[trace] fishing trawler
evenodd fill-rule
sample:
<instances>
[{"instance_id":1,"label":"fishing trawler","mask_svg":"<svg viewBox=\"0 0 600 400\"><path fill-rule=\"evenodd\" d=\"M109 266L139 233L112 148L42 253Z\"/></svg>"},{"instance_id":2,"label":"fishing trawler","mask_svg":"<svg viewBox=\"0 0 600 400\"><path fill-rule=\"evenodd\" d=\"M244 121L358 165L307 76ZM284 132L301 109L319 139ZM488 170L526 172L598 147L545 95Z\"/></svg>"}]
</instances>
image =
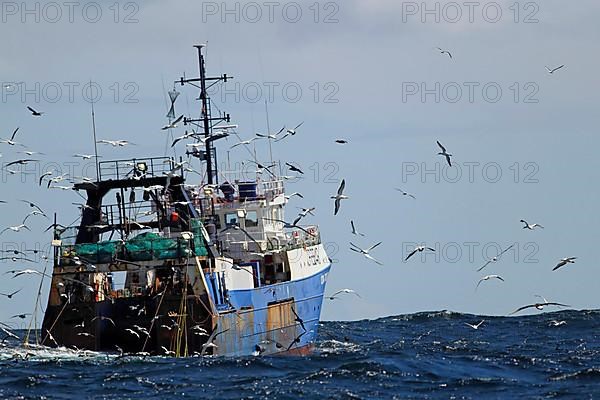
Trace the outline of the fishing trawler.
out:
<instances>
[{"instance_id":1,"label":"fishing trawler","mask_svg":"<svg viewBox=\"0 0 600 400\"><path fill-rule=\"evenodd\" d=\"M206 77L203 46L195 46L198 50L200 78L176 80L182 86L190 84L200 89L201 110L199 119L183 118L183 124L201 127L201 135L188 154L202 160L205 181L195 185L186 180L186 161L169 157L142 158L98 162L97 181L76 183L74 189L87 194L79 226L63 227L55 222L53 246L54 262L49 297L42 328L42 344L100 351L177 356L205 355L232 356L309 353L316 338L325 288L331 264L321 240L318 227L284 224L287 200L283 180L270 171L257 171L256 179L219 181L216 142L228 135L230 116L225 113L213 118L207 86L231 78L226 75L214 78Z\"/></svg>"}]
</instances>

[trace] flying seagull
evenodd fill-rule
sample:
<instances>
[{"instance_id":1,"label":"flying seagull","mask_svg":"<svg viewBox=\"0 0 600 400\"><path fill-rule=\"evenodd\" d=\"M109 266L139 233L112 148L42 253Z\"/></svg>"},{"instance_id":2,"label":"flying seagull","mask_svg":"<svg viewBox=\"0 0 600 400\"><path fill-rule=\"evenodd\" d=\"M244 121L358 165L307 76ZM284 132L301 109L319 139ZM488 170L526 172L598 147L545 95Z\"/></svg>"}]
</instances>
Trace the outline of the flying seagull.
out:
<instances>
[{"instance_id":1,"label":"flying seagull","mask_svg":"<svg viewBox=\"0 0 600 400\"><path fill-rule=\"evenodd\" d=\"M371 251L382 243L383 242L379 242L366 249L362 249L358 246L350 242L351 247L350 250L358 253L363 255L366 258L373 261L379 265L383 265L384 264L374 258L370 255L370 251Z\"/></svg>"},{"instance_id":2,"label":"flying seagull","mask_svg":"<svg viewBox=\"0 0 600 400\"><path fill-rule=\"evenodd\" d=\"M254 138L236 143L229 148L232 149L238 146L243 145L248 145L252 143L254 141L258 139L259 138L255 137Z\"/></svg>"},{"instance_id":3,"label":"flying seagull","mask_svg":"<svg viewBox=\"0 0 600 400\"><path fill-rule=\"evenodd\" d=\"M134 143L132 143L126 140L107 140L103 139L96 142L99 144L108 144L113 146L114 147L123 147L129 145L134 145Z\"/></svg>"},{"instance_id":4,"label":"flying seagull","mask_svg":"<svg viewBox=\"0 0 600 400\"><path fill-rule=\"evenodd\" d=\"M354 221L352 219L350 222L351 224L352 232L351 232L353 235L360 236L364 237L365 235L364 234L359 232L355 227Z\"/></svg>"},{"instance_id":5,"label":"flying seagull","mask_svg":"<svg viewBox=\"0 0 600 400\"><path fill-rule=\"evenodd\" d=\"M31 162L39 162L39 160L31 159L19 159L5 164L3 168L7 168L13 165L25 165Z\"/></svg>"},{"instance_id":6,"label":"flying seagull","mask_svg":"<svg viewBox=\"0 0 600 400\"><path fill-rule=\"evenodd\" d=\"M278 139L278 135L282 133L285 129L285 125L280 131L274 134L268 134L256 133L256 137L259 138L266 139L277 140Z\"/></svg>"},{"instance_id":7,"label":"flying seagull","mask_svg":"<svg viewBox=\"0 0 600 400\"><path fill-rule=\"evenodd\" d=\"M27 109L31 112L32 116L37 117L43 116L44 112L39 112L35 110L29 106L27 106Z\"/></svg>"},{"instance_id":8,"label":"flying seagull","mask_svg":"<svg viewBox=\"0 0 600 400\"><path fill-rule=\"evenodd\" d=\"M217 324L214 329L213 331L207 340L202 346L201 356L205 355L208 348L216 348L218 347L214 342L217 336L221 335L229 330L229 328L223 331L219 332L218 331L218 324Z\"/></svg>"},{"instance_id":9,"label":"flying seagull","mask_svg":"<svg viewBox=\"0 0 600 400\"><path fill-rule=\"evenodd\" d=\"M161 130L165 130L172 129L176 128L178 123L182 121L184 117L184 115L181 115L174 121L163 127Z\"/></svg>"},{"instance_id":10,"label":"flying seagull","mask_svg":"<svg viewBox=\"0 0 600 400\"><path fill-rule=\"evenodd\" d=\"M287 165L289 167L290 171L299 173L303 175L304 173L300 168L296 167L293 165L287 162L284 164Z\"/></svg>"},{"instance_id":11,"label":"flying seagull","mask_svg":"<svg viewBox=\"0 0 600 400\"><path fill-rule=\"evenodd\" d=\"M405 261L408 261L412 256L418 252L422 252L426 250L432 251L436 251L433 248L424 246L417 246L412 252L408 254L408 255L405 259Z\"/></svg>"},{"instance_id":12,"label":"flying seagull","mask_svg":"<svg viewBox=\"0 0 600 400\"><path fill-rule=\"evenodd\" d=\"M395 188L395 190L401 192L402 195L405 196L411 197L411 198L415 199L417 198L413 195L399 188Z\"/></svg>"},{"instance_id":13,"label":"flying seagull","mask_svg":"<svg viewBox=\"0 0 600 400\"><path fill-rule=\"evenodd\" d=\"M524 229L534 230L536 227L543 228L541 229L545 228L541 225L536 223L532 224L530 224L526 221L522 219L521 218L520 222L525 224L525 226L523 226L523 230Z\"/></svg>"},{"instance_id":14,"label":"flying seagull","mask_svg":"<svg viewBox=\"0 0 600 400\"><path fill-rule=\"evenodd\" d=\"M290 344L286 350L287 351L288 351L295 345L299 344L301 340L302 336L303 336L307 333L306 330L305 331L295 338Z\"/></svg>"},{"instance_id":15,"label":"flying seagull","mask_svg":"<svg viewBox=\"0 0 600 400\"><path fill-rule=\"evenodd\" d=\"M101 156L97 156L92 154L74 154L73 157L80 158L81 158L84 160L90 160L93 158L101 158Z\"/></svg>"},{"instance_id":16,"label":"flying seagull","mask_svg":"<svg viewBox=\"0 0 600 400\"><path fill-rule=\"evenodd\" d=\"M32 208L34 208L38 210L43 213L44 211L38 206L32 202L31 202L28 200L19 200L22 202L26 203Z\"/></svg>"},{"instance_id":17,"label":"flying seagull","mask_svg":"<svg viewBox=\"0 0 600 400\"><path fill-rule=\"evenodd\" d=\"M53 174L53 171L48 171L41 175L39 179L39 186L41 186L43 181L45 177L54 175Z\"/></svg>"},{"instance_id":18,"label":"flying seagull","mask_svg":"<svg viewBox=\"0 0 600 400\"><path fill-rule=\"evenodd\" d=\"M503 250L496 256L489 260L481 267L477 270L477 272L481 271L491 263L493 262L497 262L500 257L507 251L514 247L514 244Z\"/></svg>"},{"instance_id":19,"label":"flying seagull","mask_svg":"<svg viewBox=\"0 0 600 400\"><path fill-rule=\"evenodd\" d=\"M554 271L570 263L575 263L575 260L578 258L576 257L567 257L569 258L564 258L560 260L560 262L553 268L553 272Z\"/></svg>"},{"instance_id":20,"label":"flying seagull","mask_svg":"<svg viewBox=\"0 0 600 400\"><path fill-rule=\"evenodd\" d=\"M551 74L552 74L557 71L564 67L566 65L562 64L564 65L561 65L555 68L551 69L548 67L547 66L545 67L548 73Z\"/></svg>"},{"instance_id":21,"label":"flying seagull","mask_svg":"<svg viewBox=\"0 0 600 400\"><path fill-rule=\"evenodd\" d=\"M289 136L294 136L297 132L297 130L305 123L303 122L302 122L295 127L296 128L291 129L287 129L285 134L280 138L275 141L280 141L284 139Z\"/></svg>"},{"instance_id":22,"label":"flying seagull","mask_svg":"<svg viewBox=\"0 0 600 400\"><path fill-rule=\"evenodd\" d=\"M25 229L29 231L31 231L29 227L28 228L25 224L21 224L16 226L11 226L4 229L5 230L0 231L0 235L9 230L13 231L14 232L19 232L23 229Z\"/></svg>"},{"instance_id":23,"label":"flying seagull","mask_svg":"<svg viewBox=\"0 0 600 400\"><path fill-rule=\"evenodd\" d=\"M467 323L464 324L466 325L474 329L474 330L478 330L480 327L485 321L484 319L477 324L473 324Z\"/></svg>"},{"instance_id":24,"label":"flying seagull","mask_svg":"<svg viewBox=\"0 0 600 400\"><path fill-rule=\"evenodd\" d=\"M23 289L20 289L18 290L8 294L2 293L0 293L0 295L7 297L9 299L13 299L11 298L22 290Z\"/></svg>"},{"instance_id":25,"label":"flying seagull","mask_svg":"<svg viewBox=\"0 0 600 400\"><path fill-rule=\"evenodd\" d=\"M437 47L437 50L442 54L447 54L451 60L452 59L453 59L452 55L449 51L441 49L440 47Z\"/></svg>"},{"instance_id":26,"label":"flying seagull","mask_svg":"<svg viewBox=\"0 0 600 400\"><path fill-rule=\"evenodd\" d=\"M358 297L361 298L361 296L355 291L351 289L342 289L338 291L329 296L328 297L329 300L333 300L339 298L339 295L342 294L354 294Z\"/></svg>"},{"instance_id":27,"label":"flying seagull","mask_svg":"<svg viewBox=\"0 0 600 400\"><path fill-rule=\"evenodd\" d=\"M497 275L487 275L480 279L476 287L476 290L483 281L485 281L493 279L497 279L501 281L505 281L504 280L501 276Z\"/></svg>"},{"instance_id":28,"label":"flying seagull","mask_svg":"<svg viewBox=\"0 0 600 400\"><path fill-rule=\"evenodd\" d=\"M544 299L544 302L541 302L528 305L520 307L508 315L512 315L524 310L531 308L534 308L541 311L542 310L547 306L567 307L571 307L570 306L565 304L554 302L550 302Z\"/></svg>"},{"instance_id":29,"label":"flying seagull","mask_svg":"<svg viewBox=\"0 0 600 400\"><path fill-rule=\"evenodd\" d=\"M179 142L182 140L188 139L189 138L193 138L200 139L202 143L204 143L204 141L196 135L198 134L194 132L189 133L186 131L182 136L175 138L176 139L172 142L171 147L173 147Z\"/></svg>"},{"instance_id":30,"label":"flying seagull","mask_svg":"<svg viewBox=\"0 0 600 400\"><path fill-rule=\"evenodd\" d=\"M302 219L308 216L308 214L309 214L314 216L313 211L317 208L313 207L311 208L301 208L302 212L298 214L297 218L294 220L292 225L297 225L301 220Z\"/></svg>"},{"instance_id":31,"label":"flying seagull","mask_svg":"<svg viewBox=\"0 0 600 400\"><path fill-rule=\"evenodd\" d=\"M343 192L345 187L345 180L344 178L341 182L339 187L335 196L331 196L331 199L335 199L335 206L334 215L337 215L338 211L339 211L340 207L341 200L348 199L350 198L344 194L343 196Z\"/></svg>"},{"instance_id":32,"label":"flying seagull","mask_svg":"<svg viewBox=\"0 0 600 400\"><path fill-rule=\"evenodd\" d=\"M293 306L292 305L291 309L295 317L295 322L299 323L304 331L305 332L307 331L303 320L297 313Z\"/></svg>"},{"instance_id":33,"label":"flying seagull","mask_svg":"<svg viewBox=\"0 0 600 400\"><path fill-rule=\"evenodd\" d=\"M345 144L350 143L345 139L337 139L336 138L335 143L339 144L343 144L341 145Z\"/></svg>"},{"instance_id":34,"label":"flying seagull","mask_svg":"<svg viewBox=\"0 0 600 400\"><path fill-rule=\"evenodd\" d=\"M552 320L548 323L552 326L557 327L562 325L566 325L568 323L564 320L559 321L555 320Z\"/></svg>"},{"instance_id":35,"label":"flying seagull","mask_svg":"<svg viewBox=\"0 0 600 400\"><path fill-rule=\"evenodd\" d=\"M19 143L14 141L14 139L16 135L20 128L18 126L13 132L13 133L10 139L3 139L0 143L3 143L8 144L12 146L16 145L20 145L23 146Z\"/></svg>"},{"instance_id":36,"label":"flying seagull","mask_svg":"<svg viewBox=\"0 0 600 400\"><path fill-rule=\"evenodd\" d=\"M452 166L451 161L451 159L452 155L447 153L447 152L444 146L438 141L437 142L438 146L441 148L442 152L439 152L438 155L441 155L445 157L450 167Z\"/></svg>"}]
</instances>

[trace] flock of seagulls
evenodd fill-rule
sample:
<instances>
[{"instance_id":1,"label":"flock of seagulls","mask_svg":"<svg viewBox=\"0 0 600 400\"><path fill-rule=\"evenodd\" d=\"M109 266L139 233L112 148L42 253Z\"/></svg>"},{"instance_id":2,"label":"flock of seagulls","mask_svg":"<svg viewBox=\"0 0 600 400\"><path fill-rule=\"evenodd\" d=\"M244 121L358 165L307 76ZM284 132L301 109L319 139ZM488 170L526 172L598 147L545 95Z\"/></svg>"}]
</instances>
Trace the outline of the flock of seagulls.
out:
<instances>
[{"instance_id":1,"label":"flock of seagulls","mask_svg":"<svg viewBox=\"0 0 600 400\"><path fill-rule=\"evenodd\" d=\"M259 140L266 140L279 142L296 135L305 122L301 122L291 129L284 127L275 133L256 133L254 137L234 143L230 148L250 145ZM0 236L8 231L18 233L24 230L32 231L26 223L32 217L48 217L40 207L29 201L23 199L33 210L24 217L21 224L6 227L0 231ZM39 181L40 187L46 179L48 188L71 190L72 186L60 186L56 184L71 179L67 174L54 176L55 171L48 171L41 174ZM186 140L194 138L195 142L186 144L188 148L198 148L205 145L205 138L192 131L174 139L171 148ZM342 179L336 192L330 197L334 202L333 214L338 215L343 201L351 198L344 193L346 187L346 180ZM549 301L539 295L542 301L520 307L514 311L509 316L528 309L543 310L547 306L570 307L566 304ZM384 264L371 255L372 251L383 243L378 242L365 249L351 242L350 250L379 265ZM300 229L310 233L298 225L303 218L313 214L315 207L300 208L301 211L291 224L282 220L272 220L283 224L286 227ZM26 275L47 276L43 272L32 269L17 269L5 272L15 278ZM3 167L9 174L16 174L9 167L16 165L23 165L40 161L29 157L7 162ZM123 147L136 144L126 140L101 139L96 143L114 147ZM17 127L9 137L0 139L0 143L10 146L27 147L15 140L21 128ZM338 299L345 295L352 294L361 297L355 290L346 288L337 291L326 297L330 300ZM436 155L443 156L449 167L452 167L452 156L441 142L436 141L440 150ZM125 333L138 338L148 335L148 331L136 325L133 329L126 329ZM496 274L490 274L480 278L475 288L476 291L483 282L494 280L504 282L504 278ZM403 261L407 261L416 254L424 251L435 252L432 247L421 245L414 248ZM303 328L303 332L289 345L288 350L294 346L306 332L304 323L292 307L296 322ZM183 114L160 129L164 131L175 129L185 120ZM481 271L489 265L498 261L500 257L514 246L511 245L489 260L476 271ZM576 262L577 257L568 257L560 260L552 272ZM203 355L210 347L216 347L214 340L220 333L215 329L203 348ZM33 261L27 258L25 254L15 250L14 257L4 257L14 262ZM545 228L537 223L531 224L521 218L522 229L533 230ZM300 175L305 175L300 167L291 163L285 163L288 170ZM351 220L351 234L358 237L365 237L365 234L358 231L353 220ZM27 105L27 109L34 118L40 118L45 114ZM73 157L88 160L98 157L97 155L76 153ZM269 167L252 160L260 170L275 176ZM453 54L448 50L437 47L438 52L453 61ZM545 66L547 73L551 75L565 67L565 64L552 68ZM11 299L23 290L19 289L9 293L0 293L1 296ZM395 189L403 196L416 199L416 196L399 188ZM20 153L30 156L44 154L33 150L25 150ZM337 138L334 142L339 145L345 145L350 142L344 138ZM479 329L485 321L483 320L477 324L465 324L475 330ZM24 319L30 314L25 313L12 316L12 318ZM114 325L114 321L106 317L97 317L96 319L105 320ZM81 336L93 337L93 333L79 332ZM566 321L553 321L555 326L563 325ZM303 197L299 192L285 197L288 199L294 196ZM197 334L209 335L200 327ZM87 177L79 177L83 181L92 181ZM258 345L259 346L271 344L265 342ZM279 347L285 347L279 343L274 344ZM6 328L0 326L6 334ZM168 355L169 349L163 349Z\"/></svg>"}]
</instances>

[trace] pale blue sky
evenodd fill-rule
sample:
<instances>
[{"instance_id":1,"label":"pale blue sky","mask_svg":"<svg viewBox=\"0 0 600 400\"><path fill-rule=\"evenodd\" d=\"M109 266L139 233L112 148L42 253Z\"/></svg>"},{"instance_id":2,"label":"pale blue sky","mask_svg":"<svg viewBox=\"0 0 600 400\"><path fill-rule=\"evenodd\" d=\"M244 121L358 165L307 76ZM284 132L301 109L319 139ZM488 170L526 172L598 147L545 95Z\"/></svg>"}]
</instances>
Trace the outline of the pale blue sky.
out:
<instances>
[{"instance_id":1,"label":"pale blue sky","mask_svg":"<svg viewBox=\"0 0 600 400\"><path fill-rule=\"evenodd\" d=\"M318 23L313 2L301 2L302 16L296 24L287 21L296 14L282 14L285 3L275 8L271 23L266 6L256 22L249 21L256 16L241 3L238 24L234 14L222 15L221 2L145 1L133 6L121 1L117 24L112 1L97 3L103 14L98 23L87 22L94 14L83 14L83 4L73 10L73 23L69 22L68 8L54 24L55 12L40 2L39 19L18 9L2 9L0 81L25 83L29 94L3 89L0 107L0 137L9 136L17 125L21 127L17 140L44 154L44 164L73 162L72 153L93 152L89 107L80 90L91 79L99 84L104 94L96 107L98 138L127 139L139 145L129 149L100 148L105 159L164 154L165 92L180 75L197 75L196 53L191 45L208 41L208 73L234 75L223 104L220 92L213 95L214 102L232 115L244 140L265 129L264 96L255 102L255 86L274 81L274 102L269 105L272 130L306 121L297 135L273 146L278 159L299 163L307 177L287 189L304 193L304 201L293 200L288 209L290 217L296 206L315 206L324 241L337 250L327 292L349 287L363 295L325 303L324 319L355 319L439 309L485 314L507 314L519 306L536 300L535 294L579 308L599 307L595 249L600 195L597 185L598 167L598 54L600 5L593 1L566 2L546 1L522 9L515 24L514 1L499 1L503 14L495 24L482 16L483 1L469 23L468 8L459 23L448 22L455 15L441 1L439 24L434 15L406 14L413 2L382 1L319 3ZM29 209L15 199L27 198L38 202L48 212L58 212L60 222L70 223L78 212L69 204L80 199L73 193L38 188L34 176L3 176L0 226L17 225ZM0 282L0 293L25 288L14 300L0 299L0 321L33 308L37 283L28 278L11 279L6 274ZM11 242L48 244L47 221L33 220L34 233L5 233L0 237L5 247ZM497 244L503 247L513 242L518 249L480 273L474 271L486 261L481 249ZM372 254L386 264L382 268L347 250L349 240L366 247L380 240L384 242ZM412 242L427 243L443 254L403 261ZM329 198L344 177L349 197L336 218ZM438 158L436 140L443 142L463 173L460 179ZM197 111L196 92L184 91L177 104L178 113ZM476 293L477 280L487 273L500 273L506 282L484 282ZM555 272L550 271L561 257L578 256L577 263ZM0 145L3 163L22 157L15 149ZM368 236L361 240L349 234L350 218ZM521 229L520 218L546 226L534 232ZM26 104L47 113L39 120L28 116ZM420 93L409 95L407 90L416 86L434 90L423 99ZM494 91L482 92L485 85L503 90L498 102L492 102ZM414 193L418 200L401 197L394 187ZM231 152L232 160L247 158L242 148ZM268 146L257 147L261 159L268 160ZM544 66L567 66L550 76ZM346 147L332 143L339 136L351 141ZM439 46L452 52L453 60L434 49ZM533 13L538 23L523 23L524 17ZM221 162L233 138L221 146ZM298 87L303 91L297 102L290 101ZM439 169L439 179L422 171ZM1 271L21 266L5 262ZM73 102L69 98L68 86L74 87ZM139 22L124 24L126 15ZM439 102L435 101L436 82L439 86ZM463 95L455 103L457 86ZM468 86L475 88L470 102ZM138 103L125 102L128 94ZM323 23L326 16L338 23ZM503 175L494 183L497 170Z\"/></svg>"}]
</instances>

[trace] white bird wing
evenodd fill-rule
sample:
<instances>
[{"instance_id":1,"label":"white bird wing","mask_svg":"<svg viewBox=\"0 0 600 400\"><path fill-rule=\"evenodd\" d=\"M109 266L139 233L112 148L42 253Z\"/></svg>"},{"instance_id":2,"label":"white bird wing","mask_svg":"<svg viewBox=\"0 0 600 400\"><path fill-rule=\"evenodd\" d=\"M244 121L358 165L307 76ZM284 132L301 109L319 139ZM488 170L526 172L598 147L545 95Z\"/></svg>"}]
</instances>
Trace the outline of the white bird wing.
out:
<instances>
[{"instance_id":1,"label":"white bird wing","mask_svg":"<svg viewBox=\"0 0 600 400\"><path fill-rule=\"evenodd\" d=\"M383 265L383 263L381 263L381 262L377 260L369 254L364 254L365 257L373 261L379 265Z\"/></svg>"}]
</instances>

